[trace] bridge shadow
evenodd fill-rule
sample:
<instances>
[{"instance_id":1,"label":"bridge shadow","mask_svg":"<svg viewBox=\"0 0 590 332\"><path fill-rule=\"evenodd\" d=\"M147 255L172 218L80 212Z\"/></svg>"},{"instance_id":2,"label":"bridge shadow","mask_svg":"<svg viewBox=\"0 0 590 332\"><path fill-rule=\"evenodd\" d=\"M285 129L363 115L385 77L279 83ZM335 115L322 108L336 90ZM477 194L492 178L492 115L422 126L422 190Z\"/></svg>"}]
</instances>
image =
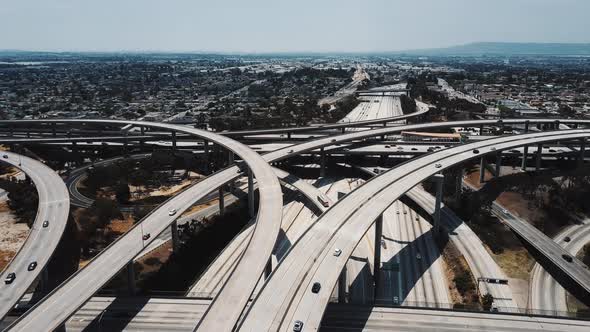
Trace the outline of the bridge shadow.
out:
<instances>
[{"instance_id":1,"label":"bridge shadow","mask_svg":"<svg viewBox=\"0 0 590 332\"><path fill-rule=\"evenodd\" d=\"M399 242L406 245L400 251L389 260L383 263L382 266L391 268L399 261L399 273L398 277L401 278L401 293L398 294L398 303L406 301L411 290L417 287L417 283L424 274L441 255L437 246L433 254L427 250L426 243L433 242L433 235L432 230L429 230L410 242ZM387 271L382 268L380 277L381 283L378 288L376 304L383 305L393 305L397 304L393 299L384 297L385 282L393 283L393 278L388 278ZM391 290L399 286L396 285L389 285ZM421 258L417 258L418 253ZM395 270L392 274L398 272Z\"/></svg>"},{"instance_id":2,"label":"bridge shadow","mask_svg":"<svg viewBox=\"0 0 590 332\"><path fill-rule=\"evenodd\" d=\"M365 257L360 257L352 256L348 259L356 262L363 263L363 267L356 276L354 280L350 283L349 290L349 294L348 298L350 303L359 304L369 304L373 303L374 291L374 287L373 278L371 270L368 259Z\"/></svg>"},{"instance_id":3,"label":"bridge shadow","mask_svg":"<svg viewBox=\"0 0 590 332\"><path fill-rule=\"evenodd\" d=\"M123 331L149 301L150 297L146 297L142 296L138 297L133 297L117 296L105 309L94 318L90 324L81 331L88 332L122 331Z\"/></svg>"}]
</instances>

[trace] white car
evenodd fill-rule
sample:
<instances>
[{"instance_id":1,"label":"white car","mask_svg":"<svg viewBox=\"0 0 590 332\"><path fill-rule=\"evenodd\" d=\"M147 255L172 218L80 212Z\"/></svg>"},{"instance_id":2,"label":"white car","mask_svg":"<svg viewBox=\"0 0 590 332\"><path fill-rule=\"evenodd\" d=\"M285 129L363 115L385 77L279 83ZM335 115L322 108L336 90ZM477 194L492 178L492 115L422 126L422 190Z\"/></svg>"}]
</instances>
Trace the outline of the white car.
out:
<instances>
[{"instance_id":1,"label":"white car","mask_svg":"<svg viewBox=\"0 0 590 332\"><path fill-rule=\"evenodd\" d=\"M416 255L416 259L419 260L421 260L422 257L420 253L417 253Z\"/></svg>"},{"instance_id":2,"label":"white car","mask_svg":"<svg viewBox=\"0 0 590 332\"><path fill-rule=\"evenodd\" d=\"M339 257L342 252L342 250L338 248L334 250L334 256Z\"/></svg>"},{"instance_id":3,"label":"white car","mask_svg":"<svg viewBox=\"0 0 590 332\"><path fill-rule=\"evenodd\" d=\"M170 210L169 211L169 216L174 216L177 212L177 210L176 209L172 209Z\"/></svg>"}]
</instances>

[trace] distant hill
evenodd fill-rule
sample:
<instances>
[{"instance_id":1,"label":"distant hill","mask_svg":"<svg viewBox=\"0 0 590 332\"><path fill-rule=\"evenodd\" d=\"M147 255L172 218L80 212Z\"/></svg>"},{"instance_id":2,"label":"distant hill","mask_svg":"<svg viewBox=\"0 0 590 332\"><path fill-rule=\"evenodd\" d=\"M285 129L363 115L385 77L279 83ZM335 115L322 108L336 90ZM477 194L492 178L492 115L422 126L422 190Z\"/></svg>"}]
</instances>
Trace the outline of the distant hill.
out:
<instances>
[{"instance_id":1,"label":"distant hill","mask_svg":"<svg viewBox=\"0 0 590 332\"><path fill-rule=\"evenodd\" d=\"M562 56L590 56L590 43L515 43L493 42L479 42L445 48L414 50L398 52L397 53L413 55L429 55L433 56L437 55L448 56L456 55L461 56L496 55L500 56L509 55L539 55Z\"/></svg>"}]
</instances>

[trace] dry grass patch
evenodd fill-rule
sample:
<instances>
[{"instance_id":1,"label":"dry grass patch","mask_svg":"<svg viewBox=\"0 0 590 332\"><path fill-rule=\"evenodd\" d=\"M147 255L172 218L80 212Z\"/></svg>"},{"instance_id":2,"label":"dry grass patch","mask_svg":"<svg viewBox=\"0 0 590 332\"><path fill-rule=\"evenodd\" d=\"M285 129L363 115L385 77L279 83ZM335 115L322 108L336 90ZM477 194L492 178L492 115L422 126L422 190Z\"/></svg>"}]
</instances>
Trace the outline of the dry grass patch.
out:
<instances>
[{"instance_id":1,"label":"dry grass patch","mask_svg":"<svg viewBox=\"0 0 590 332\"><path fill-rule=\"evenodd\" d=\"M15 255L17 253L13 251L3 250L0 249L0 271L3 271L8 264L12 259Z\"/></svg>"}]
</instances>

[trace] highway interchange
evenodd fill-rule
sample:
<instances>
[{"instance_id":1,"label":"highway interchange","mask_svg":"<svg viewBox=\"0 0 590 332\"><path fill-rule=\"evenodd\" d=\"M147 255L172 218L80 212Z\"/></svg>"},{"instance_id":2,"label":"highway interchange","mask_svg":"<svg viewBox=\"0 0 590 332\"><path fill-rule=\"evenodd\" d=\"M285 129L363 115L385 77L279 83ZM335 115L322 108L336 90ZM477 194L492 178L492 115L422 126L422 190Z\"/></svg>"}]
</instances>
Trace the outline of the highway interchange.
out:
<instances>
[{"instance_id":1,"label":"highway interchange","mask_svg":"<svg viewBox=\"0 0 590 332\"><path fill-rule=\"evenodd\" d=\"M377 287L377 301L392 305L407 303L450 303L440 264L440 253L432 244L434 235L430 223L397 200L404 194L432 211L432 196L412 187L445 169L472 159L525 146L577 140L590 136L590 131L581 129L498 137L443 149L409 161L383 173L363 184L357 179L336 180L319 179L315 187L280 170L271 168L269 164L301 154L329 150L330 146L410 131L467 126L480 126L554 124L555 119L525 120L483 120L407 125L396 123L409 117L402 115L394 97L372 97L351 115L352 122L321 126L321 130L342 129L343 135L327 135L260 155L229 137L267 136L314 131L317 127L226 133L227 137L181 126L132 121L100 120L53 120L21 121L19 126L57 123L76 126L85 123L117 125L130 124L137 127L151 127L161 130L173 130L205 139L228 149L241 158L240 165L227 168L190 187L164 203L75 274L10 326L13 331L55 329L70 317L112 277L143 250L177 218L167 214L173 208L180 213L221 186L247 174L251 168L259 193L258 212L247 228L239 234L211 265L188 293L193 295L205 293L214 295L212 303L208 303L200 320L191 322L194 329L206 331L229 331L235 328L246 331L262 331L291 330L296 320L304 321L306 331L320 328L329 300L333 297L342 270L347 274L345 292L365 305L374 301L374 289L365 287L371 282L351 283L357 279L370 279L375 268L373 247L382 245L380 278L385 286ZM475 276L490 273L497 277L503 274L489 256L485 257L483 246L472 243L474 249L461 248ZM447 209L443 209L442 219L447 228L453 227L457 233L455 242L467 246L475 236ZM576 259L572 265L553 258L550 251L544 255L569 274L577 284L588 289L590 281ZM278 179L301 192L311 204L304 204L297 200L283 202ZM506 302L500 307L515 307L508 287L491 286L489 292ZM382 215L383 221L383 243L375 243L373 222ZM549 239L535 240L540 250L554 242ZM586 120L562 120L561 124L586 125ZM323 286L317 294L308 291L316 281ZM370 119L371 109L375 103L380 119ZM396 125L370 129L364 128L375 123ZM273 273L266 280L263 273L269 264ZM335 186L343 186L348 181L348 190L330 190ZM400 266L398 271L384 268L388 263ZM318 196L329 202L328 207L318 204ZM525 239L534 231L524 229L521 234ZM429 109L422 105L417 115L424 114ZM420 253L423 258L417 264L414 258ZM154 234L150 239L143 240L143 234ZM381 99L385 100L384 111L380 110ZM333 255L335 248L342 251L338 256ZM349 194L340 199L338 192ZM516 223L516 232L523 223ZM410 274L402 277L400 270Z\"/></svg>"}]
</instances>

